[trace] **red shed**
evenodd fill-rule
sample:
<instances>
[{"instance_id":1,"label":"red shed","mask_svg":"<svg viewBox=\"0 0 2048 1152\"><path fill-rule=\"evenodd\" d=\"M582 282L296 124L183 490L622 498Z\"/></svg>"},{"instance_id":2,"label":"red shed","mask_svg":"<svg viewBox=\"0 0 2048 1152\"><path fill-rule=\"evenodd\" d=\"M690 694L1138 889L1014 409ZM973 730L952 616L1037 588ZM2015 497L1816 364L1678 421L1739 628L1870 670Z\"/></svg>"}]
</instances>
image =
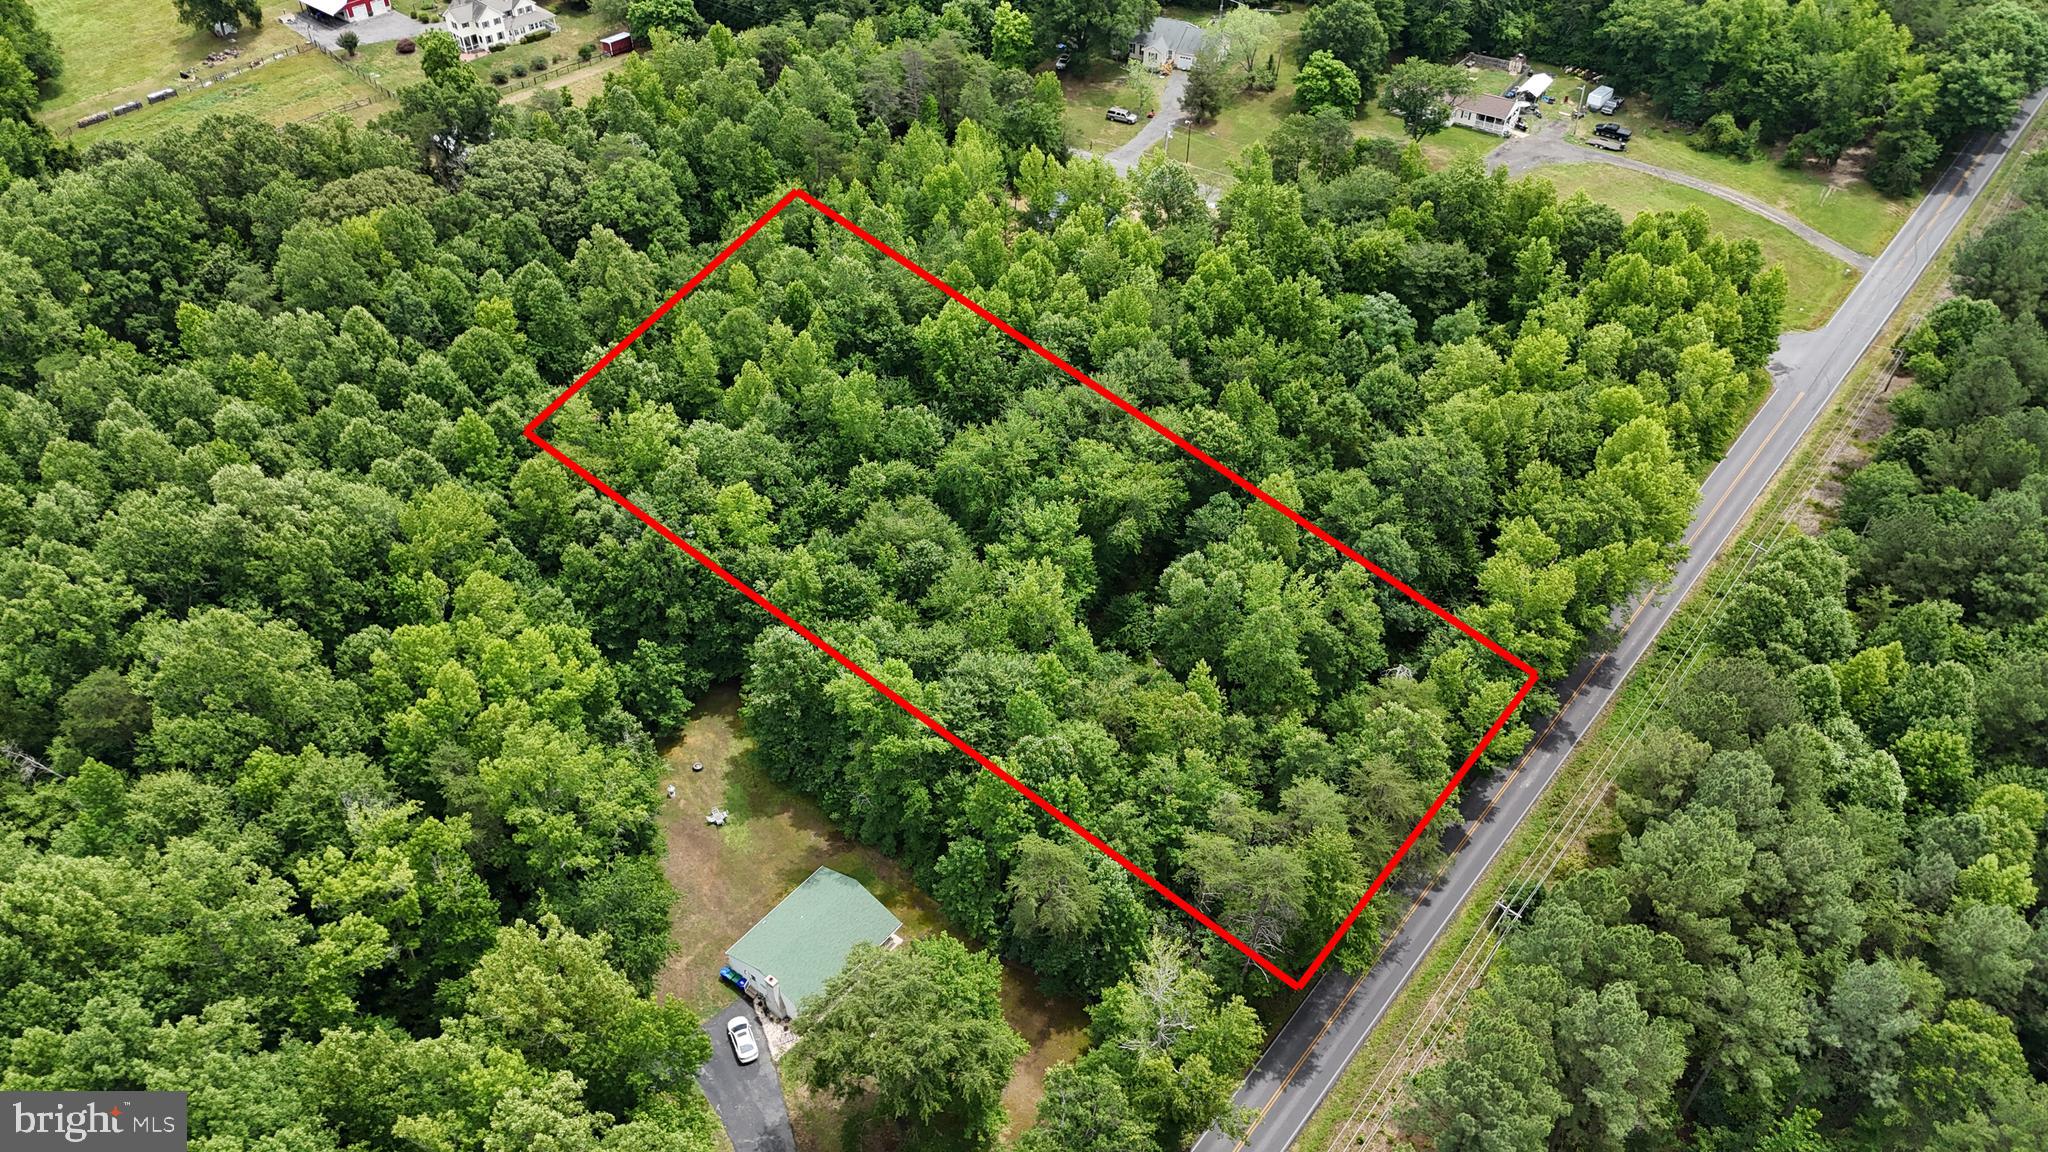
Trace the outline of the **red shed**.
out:
<instances>
[{"instance_id":1,"label":"red shed","mask_svg":"<svg viewBox=\"0 0 2048 1152\"><path fill-rule=\"evenodd\" d=\"M603 37L597 42L600 49L606 56L620 56L630 53L635 49L630 32L621 32Z\"/></svg>"}]
</instances>

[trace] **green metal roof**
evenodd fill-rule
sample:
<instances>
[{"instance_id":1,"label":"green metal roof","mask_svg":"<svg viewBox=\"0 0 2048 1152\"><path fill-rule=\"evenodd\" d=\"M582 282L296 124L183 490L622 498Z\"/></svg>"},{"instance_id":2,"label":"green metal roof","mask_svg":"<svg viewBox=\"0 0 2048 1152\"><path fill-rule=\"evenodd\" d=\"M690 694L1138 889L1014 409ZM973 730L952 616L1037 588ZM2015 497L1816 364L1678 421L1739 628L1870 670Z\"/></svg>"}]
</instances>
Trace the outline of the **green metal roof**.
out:
<instances>
[{"instance_id":1,"label":"green metal roof","mask_svg":"<svg viewBox=\"0 0 2048 1152\"><path fill-rule=\"evenodd\" d=\"M782 993L793 1007L823 989L826 982L840 971L851 948L862 940L880 945L899 929L902 923L858 881L821 866L726 951L729 959L755 971L777 977Z\"/></svg>"}]
</instances>

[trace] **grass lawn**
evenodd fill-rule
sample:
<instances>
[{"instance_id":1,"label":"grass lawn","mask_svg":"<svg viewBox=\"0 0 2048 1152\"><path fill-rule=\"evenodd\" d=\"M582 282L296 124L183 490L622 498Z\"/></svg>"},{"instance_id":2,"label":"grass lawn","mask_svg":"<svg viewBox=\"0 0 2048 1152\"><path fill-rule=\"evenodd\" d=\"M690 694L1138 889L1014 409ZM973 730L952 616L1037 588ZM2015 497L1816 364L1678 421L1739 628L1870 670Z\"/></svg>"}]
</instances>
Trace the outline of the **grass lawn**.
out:
<instances>
[{"instance_id":1,"label":"grass lawn","mask_svg":"<svg viewBox=\"0 0 2048 1152\"><path fill-rule=\"evenodd\" d=\"M37 15L64 55L64 70L38 115L54 129L82 146L101 139L135 140L176 128L189 128L209 114L241 113L274 123L304 120L366 100L377 102L352 110L358 119L368 119L391 106L383 92L315 49L266 63L203 89L191 89L178 73L189 69L203 77L306 44L299 35L278 23L278 15L297 9L297 3L264 3L264 22L228 42L180 25L169 3L114 5L105 0L36 0ZM545 55L552 66L575 62L579 46L615 29L595 14L557 11L561 30L545 41L516 46L470 63L486 83L492 73ZM418 55L399 56L394 42L361 47L354 63L384 86L395 89L422 79ZM71 129L79 118L171 85L186 88L176 98L85 129ZM618 62L599 56L588 66L550 77L550 84L578 87L588 74L600 76ZM241 57L208 67L201 60L224 47L241 48ZM436 15L444 6L440 1L398 4L399 10Z\"/></svg>"},{"instance_id":2,"label":"grass lawn","mask_svg":"<svg viewBox=\"0 0 2048 1152\"><path fill-rule=\"evenodd\" d=\"M1122 62L1078 53L1061 80L1065 97L1064 117L1069 145L1100 155L1131 141L1143 124L1127 125L1105 120L1105 111L1112 106L1121 106L1143 115L1158 108L1165 79L1157 74L1146 74L1141 81L1150 91L1139 90Z\"/></svg>"},{"instance_id":3,"label":"grass lawn","mask_svg":"<svg viewBox=\"0 0 2048 1152\"><path fill-rule=\"evenodd\" d=\"M1669 124L1650 111L1626 107L1615 118L1635 131L1629 143L1630 157L1727 186L1777 208L1860 253L1876 255L1903 224L1919 198L1892 199L1881 194L1859 177L1833 179L1814 171L1786 168L1769 159L1747 161L1701 152L1684 143L1687 131Z\"/></svg>"},{"instance_id":4,"label":"grass lawn","mask_svg":"<svg viewBox=\"0 0 2048 1152\"><path fill-rule=\"evenodd\" d=\"M753 761L738 713L738 693L728 689L713 694L697 708L678 743L667 752L664 783L675 783L678 798L662 807L668 846L666 873L680 896L674 915L675 950L655 983L661 992L681 999L702 1016L724 1007L735 995L718 980L725 949L821 864L859 880L903 922L906 936L921 936L948 930L943 914L902 868L879 852L844 838L809 799L772 781ZM1086 1018L1078 1002L1043 995L1028 971L1005 965L1003 987L1005 1016L1030 1044L1005 1094L1015 1132L1031 1124L1047 1069L1078 1054L1085 1042ZM793 1114L804 1149L837 1149L840 1124L830 1101L809 1100L792 1088ZM705 824L703 814L720 805L732 814L722 829ZM695 761L705 764L702 773L690 770Z\"/></svg>"},{"instance_id":5,"label":"grass lawn","mask_svg":"<svg viewBox=\"0 0 2048 1152\"><path fill-rule=\"evenodd\" d=\"M1215 122L1186 133L1178 130L1166 145L1172 157L1195 169L1204 182L1225 189L1233 180L1229 168L1251 144L1267 139L1293 111L1294 80L1298 70L1296 59L1306 9L1298 8L1275 18L1281 31L1276 46L1279 83L1273 92L1232 92ZM1422 141L1425 160L1434 167L1445 167L1462 159L1482 157L1502 142L1500 138L1467 129L1449 128ZM1358 136L1379 136L1407 143L1402 122L1379 106L1376 100L1368 100L1365 112L1353 122ZM1499 92L1512 80L1505 72L1478 71L1476 92ZM1166 10L1162 13L1204 24L1212 12L1189 10Z\"/></svg>"},{"instance_id":6,"label":"grass lawn","mask_svg":"<svg viewBox=\"0 0 2048 1152\"><path fill-rule=\"evenodd\" d=\"M494 71L508 74L513 63L530 64L543 57L551 69L578 63L578 48L607 34L625 29L591 12L578 12L562 7L552 9L560 29L549 38L529 44L515 44L498 53L491 53L468 62L480 80L488 84ZM384 85L397 89L423 80L419 54L398 55L395 42L364 46L358 51L358 65ZM584 70L580 68L549 79L556 86L571 78L580 79ZM584 67L596 69L612 58L597 56ZM515 92L506 90L508 100ZM432 10L440 11L437 0Z\"/></svg>"},{"instance_id":7,"label":"grass lawn","mask_svg":"<svg viewBox=\"0 0 2048 1152\"><path fill-rule=\"evenodd\" d=\"M564 73L559 77L550 77L547 83L522 89L507 94L504 99L505 104L519 104L531 99L539 92L557 90L565 91L577 107L585 106L592 97L602 92L607 76L625 65L635 57L629 56L609 57L599 56L589 66Z\"/></svg>"},{"instance_id":8,"label":"grass lawn","mask_svg":"<svg viewBox=\"0 0 2048 1152\"><path fill-rule=\"evenodd\" d=\"M295 3L266 3L263 23L229 42L179 24L170 3L113 4L103 0L36 0L37 16L63 54L64 68L38 115L61 134L79 118L167 86L182 85L178 73L189 68L204 76L305 44L303 39L277 22L278 14L297 9ZM264 65L217 84L68 135L81 144L100 139L131 139L190 123L210 112L240 111L277 123L298 119L374 95L374 91L319 54L311 51ZM226 47L241 48L242 56L217 66L201 65L206 55Z\"/></svg>"},{"instance_id":9,"label":"grass lawn","mask_svg":"<svg viewBox=\"0 0 2048 1152\"><path fill-rule=\"evenodd\" d=\"M1574 164L1545 167L1534 174L1555 184L1562 198L1581 191L1594 199L1613 205L1629 218L1643 211L1677 211L1696 206L1706 212L1716 233L1731 239L1754 238L1768 260L1784 264L1790 285L1784 325L1789 329L1806 329L1824 323L1853 287L1856 277L1852 269L1779 226L1716 197L1639 172L1597 164Z\"/></svg>"}]
</instances>

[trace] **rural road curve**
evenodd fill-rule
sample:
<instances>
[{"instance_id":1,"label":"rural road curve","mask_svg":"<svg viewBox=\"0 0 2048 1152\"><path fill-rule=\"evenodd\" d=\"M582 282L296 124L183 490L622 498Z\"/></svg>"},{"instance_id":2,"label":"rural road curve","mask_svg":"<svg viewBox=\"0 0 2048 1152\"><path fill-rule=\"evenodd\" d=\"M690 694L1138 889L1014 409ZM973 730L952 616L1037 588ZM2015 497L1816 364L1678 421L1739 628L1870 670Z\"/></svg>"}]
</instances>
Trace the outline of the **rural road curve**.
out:
<instances>
[{"instance_id":1,"label":"rural road curve","mask_svg":"<svg viewBox=\"0 0 2048 1152\"><path fill-rule=\"evenodd\" d=\"M1487 166L1505 168L1510 176L1520 177L1543 166L1579 163L1600 163L1642 172L1718 197L1781 226L1808 242L1861 272L1871 269L1874 261L1788 214L1746 194L1694 176L1591 147L1567 136L1562 120L1547 119L1525 137L1509 139L1486 155Z\"/></svg>"},{"instance_id":2,"label":"rural road curve","mask_svg":"<svg viewBox=\"0 0 2048 1152\"><path fill-rule=\"evenodd\" d=\"M1771 366L1776 387L1703 485L1699 509L1683 540L1690 551L1667 586L1643 604L1622 631L1615 647L1583 663L1564 684L1551 686L1565 706L1510 773L1468 788L1460 811L1466 822L1444 829L1447 844L1456 846L1439 884L1415 900L1375 966L1359 977L1326 968L1252 1070L1234 1102L1259 1114L1245 1141L1235 1142L1213 1130L1198 1140L1194 1152L1282 1152L1291 1145L1410 976L1563 763L1582 733L1591 725L1832 399L2048 96L2048 89L2028 97L2015 124L1998 136L1974 140L1947 169L1825 327L1784 336Z\"/></svg>"}]
</instances>

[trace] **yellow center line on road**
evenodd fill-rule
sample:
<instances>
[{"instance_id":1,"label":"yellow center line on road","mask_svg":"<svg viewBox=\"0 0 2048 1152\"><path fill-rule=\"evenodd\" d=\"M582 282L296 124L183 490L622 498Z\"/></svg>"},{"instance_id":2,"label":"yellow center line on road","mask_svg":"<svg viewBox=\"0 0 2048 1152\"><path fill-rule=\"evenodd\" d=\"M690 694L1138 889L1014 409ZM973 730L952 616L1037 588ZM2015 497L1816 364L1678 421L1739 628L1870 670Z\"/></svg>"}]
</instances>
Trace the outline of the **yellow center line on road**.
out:
<instances>
[{"instance_id":1,"label":"yellow center line on road","mask_svg":"<svg viewBox=\"0 0 2048 1152\"><path fill-rule=\"evenodd\" d=\"M1490 815L1497 803L1586 687L1591 684L1611 653L1602 653L1589 668L1586 676L1529 747L1530 753L1505 776L1484 808L1467 827L1458 845L1450 851L1453 856L1470 843L1473 831ZM1259 1107L1245 1137L1236 1143L1233 1152L1244 1152L1251 1135L1296 1076L1353 997L1365 982L1365 974L1358 976L1267 1101ZM1696 522L1705 524L1717 514L1808 392L1801 390L1734 477L1725 493ZM1411 903L1389 937L1389 949L1424 902L1430 890L1427 886ZM1930 213L1915 229L1910 243L1917 245L1934 225L1939 213ZM1657 598L1653 595L1644 599L1622 625L1624 634ZM1979 154L1963 170L1958 187L1966 183L1985 158ZM1903 238L1895 235L1878 254L1878 259ZM1375 966L1387 949L1374 959Z\"/></svg>"},{"instance_id":2,"label":"yellow center line on road","mask_svg":"<svg viewBox=\"0 0 2048 1152\"><path fill-rule=\"evenodd\" d=\"M1602 653L1589 668L1586 675L1529 747L1529 752L1502 780L1480 813L1469 822L1458 844L1449 851L1453 857L1470 844L1473 833L1486 819L1584 690L1591 684L1612 653ZM1296 1076L1353 997L1366 981L1360 974L1265 1103L1259 1107L1245 1137L1236 1143L1232 1152L1243 1152L1251 1135ZM1702 523L1712 519L1778 433L1807 392L1799 392L1731 482L1728 490L1701 518ZM1389 938L1389 948L1428 897L1428 886L1409 905ZM1622 630L1625 634L1656 599L1653 595L1645 598L1624 622Z\"/></svg>"},{"instance_id":3,"label":"yellow center line on road","mask_svg":"<svg viewBox=\"0 0 2048 1152\"><path fill-rule=\"evenodd\" d=\"M1807 394L1807 390L1800 390L1786 407L1784 411L1732 480L1722 495L1697 521L1703 525L1708 524L1739 487L1741 482L1775 437L1792 413Z\"/></svg>"},{"instance_id":4,"label":"yellow center line on road","mask_svg":"<svg viewBox=\"0 0 2048 1152\"><path fill-rule=\"evenodd\" d=\"M1289 1085L1365 980L1363 972L1353 983L1267 1101L1256 1110L1256 1116L1245 1135L1235 1146L1233 1152L1243 1152L1252 1133ZM1470 842L1472 830L1485 820L1530 759L1526 756L1502 780L1485 807L1466 830L1460 842L1450 851L1453 856ZM1587 675L1530 746L1532 754L1550 735L1571 705L1593 680L1596 673L1609 657L1604 652L1588 670ZM1389 948L1426 900L1433 883L1415 897L1389 937ZM1624 625L1624 630L1635 621L1653 600L1646 599Z\"/></svg>"}]
</instances>

